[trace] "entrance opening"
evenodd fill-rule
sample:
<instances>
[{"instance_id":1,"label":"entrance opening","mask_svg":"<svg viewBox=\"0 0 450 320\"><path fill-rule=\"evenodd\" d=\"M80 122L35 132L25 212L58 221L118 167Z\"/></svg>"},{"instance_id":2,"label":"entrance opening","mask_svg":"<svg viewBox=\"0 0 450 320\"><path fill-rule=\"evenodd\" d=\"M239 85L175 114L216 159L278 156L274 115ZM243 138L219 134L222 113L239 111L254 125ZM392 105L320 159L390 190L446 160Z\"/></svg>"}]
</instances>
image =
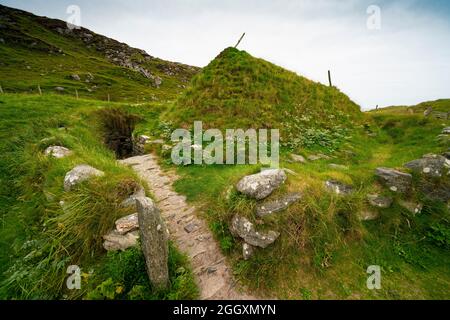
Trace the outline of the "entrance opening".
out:
<instances>
[{"instance_id":1,"label":"entrance opening","mask_svg":"<svg viewBox=\"0 0 450 320\"><path fill-rule=\"evenodd\" d=\"M104 141L108 148L115 152L117 159L123 159L133 155L133 140L132 135L136 125L141 119L139 116L131 114L119 108L105 108L107 109L102 109L96 112L100 123L104 138Z\"/></svg>"}]
</instances>

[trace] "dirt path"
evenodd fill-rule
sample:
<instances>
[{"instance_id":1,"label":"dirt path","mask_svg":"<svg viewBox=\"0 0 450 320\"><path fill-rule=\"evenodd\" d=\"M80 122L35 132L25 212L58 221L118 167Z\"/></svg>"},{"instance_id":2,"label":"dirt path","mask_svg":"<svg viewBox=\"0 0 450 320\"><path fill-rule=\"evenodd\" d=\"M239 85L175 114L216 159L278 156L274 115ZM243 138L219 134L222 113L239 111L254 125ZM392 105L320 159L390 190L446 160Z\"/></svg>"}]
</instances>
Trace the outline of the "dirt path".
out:
<instances>
[{"instance_id":1,"label":"dirt path","mask_svg":"<svg viewBox=\"0 0 450 320\"><path fill-rule=\"evenodd\" d=\"M208 228L206 223L195 215L196 208L188 204L185 197L173 191L172 186L173 182L177 180L177 176L173 173L163 172L157 162L157 158L152 155L131 157L120 162L130 166L149 184L158 206L170 232L170 236L180 250L190 257L192 265L200 292L200 299L227 300L242 300L255 298L242 292L233 277L217 244Z\"/></svg>"}]
</instances>

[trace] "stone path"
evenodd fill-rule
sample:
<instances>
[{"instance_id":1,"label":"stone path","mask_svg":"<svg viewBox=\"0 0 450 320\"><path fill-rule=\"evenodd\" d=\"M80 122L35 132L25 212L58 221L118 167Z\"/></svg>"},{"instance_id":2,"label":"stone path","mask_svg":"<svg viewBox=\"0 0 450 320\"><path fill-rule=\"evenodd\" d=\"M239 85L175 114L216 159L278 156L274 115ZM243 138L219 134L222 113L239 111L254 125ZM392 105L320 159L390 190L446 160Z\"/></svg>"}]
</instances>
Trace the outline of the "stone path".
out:
<instances>
[{"instance_id":1,"label":"stone path","mask_svg":"<svg viewBox=\"0 0 450 320\"><path fill-rule=\"evenodd\" d=\"M196 208L188 204L185 197L172 190L172 184L179 178L173 173L163 172L157 162L156 155L145 155L129 158L119 162L131 166L148 184L151 189L163 217L168 227L171 240L175 242L180 250L190 257L192 267L196 276L196 280L200 291L200 298L214 300L247 300L256 298L244 293L237 282L233 278L231 270L227 265L225 259L205 222L195 215Z\"/></svg>"}]
</instances>

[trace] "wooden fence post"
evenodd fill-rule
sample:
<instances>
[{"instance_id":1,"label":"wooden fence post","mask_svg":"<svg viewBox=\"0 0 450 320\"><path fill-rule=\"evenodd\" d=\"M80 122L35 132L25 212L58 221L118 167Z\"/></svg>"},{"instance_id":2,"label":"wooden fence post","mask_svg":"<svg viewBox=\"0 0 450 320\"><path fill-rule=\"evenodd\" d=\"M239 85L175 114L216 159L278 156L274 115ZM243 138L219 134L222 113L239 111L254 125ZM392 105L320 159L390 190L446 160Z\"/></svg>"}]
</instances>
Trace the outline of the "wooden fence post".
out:
<instances>
[{"instance_id":1,"label":"wooden fence post","mask_svg":"<svg viewBox=\"0 0 450 320\"><path fill-rule=\"evenodd\" d=\"M329 86L332 87L331 72L332 71L328 70L328 74Z\"/></svg>"},{"instance_id":2,"label":"wooden fence post","mask_svg":"<svg viewBox=\"0 0 450 320\"><path fill-rule=\"evenodd\" d=\"M237 43L234 47L234 48L238 48L237 47L240 43L244 37L245 36L245 32L244 32Z\"/></svg>"},{"instance_id":3,"label":"wooden fence post","mask_svg":"<svg viewBox=\"0 0 450 320\"><path fill-rule=\"evenodd\" d=\"M4 92L1 85L0 86L0 94L3 94Z\"/></svg>"},{"instance_id":4,"label":"wooden fence post","mask_svg":"<svg viewBox=\"0 0 450 320\"><path fill-rule=\"evenodd\" d=\"M80 99L79 98L78 91L79 90L75 89L76 100Z\"/></svg>"},{"instance_id":5,"label":"wooden fence post","mask_svg":"<svg viewBox=\"0 0 450 320\"><path fill-rule=\"evenodd\" d=\"M40 85L38 85L38 91L39 95L42 95L42 91Z\"/></svg>"}]
</instances>

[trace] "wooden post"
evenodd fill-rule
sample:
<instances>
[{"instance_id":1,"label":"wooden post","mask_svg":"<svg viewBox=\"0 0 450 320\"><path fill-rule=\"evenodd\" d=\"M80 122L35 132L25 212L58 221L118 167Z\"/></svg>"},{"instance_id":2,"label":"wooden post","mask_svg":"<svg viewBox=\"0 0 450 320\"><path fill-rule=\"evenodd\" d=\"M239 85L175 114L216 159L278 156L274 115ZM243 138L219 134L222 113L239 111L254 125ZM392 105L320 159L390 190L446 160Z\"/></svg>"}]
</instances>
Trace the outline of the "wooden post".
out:
<instances>
[{"instance_id":1,"label":"wooden post","mask_svg":"<svg viewBox=\"0 0 450 320\"><path fill-rule=\"evenodd\" d=\"M328 74L329 86L332 87L331 72L332 71L328 70Z\"/></svg>"},{"instance_id":2,"label":"wooden post","mask_svg":"<svg viewBox=\"0 0 450 320\"><path fill-rule=\"evenodd\" d=\"M39 95L42 95L42 91L40 85L38 85L38 91Z\"/></svg>"},{"instance_id":3,"label":"wooden post","mask_svg":"<svg viewBox=\"0 0 450 320\"><path fill-rule=\"evenodd\" d=\"M78 91L79 90L75 89L75 93L77 101L79 98Z\"/></svg>"},{"instance_id":4,"label":"wooden post","mask_svg":"<svg viewBox=\"0 0 450 320\"><path fill-rule=\"evenodd\" d=\"M4 93L1 85L0 86L0 93L3 94Z\"/></svg>"},{"instance_id":5,"label":"wooden post","mask_svg":"<svg viewBox=\"0 0 450 320\"><path fill-rule=\"evenodd\" d=\"M240 43L244 37L245 36L245 32L244 32L237 43L234 47L234 48L238 48L237 47Z\"/></svg>"},{"instance_id":6,"label":"wooden post","mask_svg":"<svg viewBox=\"0 0 450 320\"><path fill-rule=\"evenodd\" d=\"M110 94L108 92L108 102L110 102Z\"/></svg>"}]
</instances>

